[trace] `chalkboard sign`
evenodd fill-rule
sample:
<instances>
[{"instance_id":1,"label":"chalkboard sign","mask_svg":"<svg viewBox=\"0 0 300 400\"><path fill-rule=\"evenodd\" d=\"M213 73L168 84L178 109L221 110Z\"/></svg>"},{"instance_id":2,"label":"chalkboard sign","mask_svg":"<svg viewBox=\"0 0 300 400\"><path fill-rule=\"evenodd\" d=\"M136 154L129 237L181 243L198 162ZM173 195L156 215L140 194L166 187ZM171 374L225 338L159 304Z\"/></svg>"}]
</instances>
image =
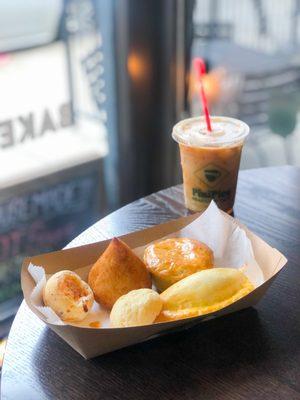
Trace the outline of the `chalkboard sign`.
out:
<instances>
[{"instance_id":1,"label":"chalkboard sign","mask_svg":"<svg viewBox=\"0 0 300 400\"><path fill-rule=\"evenodd\" d=\"M101 213L99 190L101 181L102 161L98 160L87 164L78 166L66 171L6 190L2 191L0 197L0 305L19 295L21 290L19 276L22 259L27 256L34 254L61 249L73 238L92 223L96 221Z\"/></svg>"}]
</instances>

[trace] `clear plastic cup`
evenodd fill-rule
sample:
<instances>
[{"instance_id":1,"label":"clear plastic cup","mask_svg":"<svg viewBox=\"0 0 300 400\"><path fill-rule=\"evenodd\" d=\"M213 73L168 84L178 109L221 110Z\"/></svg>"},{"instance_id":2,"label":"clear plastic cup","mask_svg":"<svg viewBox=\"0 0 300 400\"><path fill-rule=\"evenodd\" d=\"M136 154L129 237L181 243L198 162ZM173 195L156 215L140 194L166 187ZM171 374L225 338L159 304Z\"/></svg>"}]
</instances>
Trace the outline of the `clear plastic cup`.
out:
<instances>
[{"instance_id":1,"label":"clear plastic cup","mask_svg":"<svg viewBox=\"0 0 300 400\"><path fill-rule=\"evenodd\" d=\"M181 161L183 176L184 194L186 207L193 211L203 211L213 199L224 212L232 213L234 203L241 155L244 142L249 133L249 126L240 120L226 117L211 116L212 132L207 131L205 117L190 118L181 121L174 126L172 134L173 139L179 144Z\"/></svg>"}]
</instances>

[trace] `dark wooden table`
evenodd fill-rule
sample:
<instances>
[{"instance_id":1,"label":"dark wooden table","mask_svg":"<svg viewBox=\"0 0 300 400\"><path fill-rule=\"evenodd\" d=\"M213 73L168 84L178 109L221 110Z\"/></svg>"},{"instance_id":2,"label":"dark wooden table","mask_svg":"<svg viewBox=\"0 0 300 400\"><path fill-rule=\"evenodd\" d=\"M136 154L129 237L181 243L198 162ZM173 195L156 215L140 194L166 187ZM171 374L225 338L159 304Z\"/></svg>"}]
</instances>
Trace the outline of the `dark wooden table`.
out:
<instances>
[{"instance_id":1,"label":"dark wooden table","mask_svg":"<svg viewBox=\"0 0 300 400\"><path fill-rule=\"evenodd\" d=\"M87 361L82 358L33 315L23 303L15 319L8 341L2 374L1 399L19 400L54 399L131 399L204 399L237 400L282 399L287 400L300 399L300 176L300 169L288 167L243 171L240 175L235 211L235 215L251 229L286 255L290 261L256 309L248 309L216 320L212 320L184 332L176 333L124 349ZM70 245L78 245L95 241L147 227L187 214L183 205L182 188L178 186L139 200L107 216L78 237Z\"/></svg>"}]
</instances>

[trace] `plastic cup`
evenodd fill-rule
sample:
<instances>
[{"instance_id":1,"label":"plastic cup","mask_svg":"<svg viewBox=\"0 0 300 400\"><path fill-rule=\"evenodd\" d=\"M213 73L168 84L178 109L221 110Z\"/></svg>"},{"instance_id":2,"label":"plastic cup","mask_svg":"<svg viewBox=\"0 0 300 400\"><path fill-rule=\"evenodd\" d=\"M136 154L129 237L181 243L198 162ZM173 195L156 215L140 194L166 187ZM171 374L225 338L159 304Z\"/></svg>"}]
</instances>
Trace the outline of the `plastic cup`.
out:
<instances>
[{"instance_id":1,"label":"plastic cup","mask_svg":"<svg viewBox=\"0 0 300 400\"><path fill-rule=\"evenodd\" d=\"M232 213L234 203L241 155L244 142L249 133L249 126L243 122L234 118L211 116L212 132L207 131L204 117L190 118L181 121L174 126L172 134L173 139L179 144L183 178L185 204L187 208L193 211L202 211L207 208L212 199L217 203L218 207L226 212Z\"/></svg>"}]
</instances>

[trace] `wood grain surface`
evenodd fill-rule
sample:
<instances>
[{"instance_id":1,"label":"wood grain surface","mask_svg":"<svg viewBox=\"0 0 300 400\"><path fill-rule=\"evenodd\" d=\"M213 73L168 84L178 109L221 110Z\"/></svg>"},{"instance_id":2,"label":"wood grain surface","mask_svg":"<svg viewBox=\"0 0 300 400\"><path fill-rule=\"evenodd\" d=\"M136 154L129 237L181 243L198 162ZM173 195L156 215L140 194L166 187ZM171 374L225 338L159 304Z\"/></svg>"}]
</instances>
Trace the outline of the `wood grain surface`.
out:
<instances>
[{"instance_id":1,"label":"wood grain surface","mask_svg":"<svg viewBox=\"0 0 300 400\"><path fill-rule=\"evenodd\" d=\"M2 372L1 399L19 400L54 399L163 399L218 399L222 400L261 399L300 399L300 169L292 167L280 167L243 171L240 175L234 215L270 244L285 254L289 260L288 265L275 281L263 300L253 309L249 309L202 324L187 331L169 335L86 361L66 344L31 313L23 302L15 319L9 338ZM187 214L183 204L182 187L168 189L135 202L107 216L75 239L69 246L74 246L95 241L151 226Z\"/></svg>"}]
</instances>

